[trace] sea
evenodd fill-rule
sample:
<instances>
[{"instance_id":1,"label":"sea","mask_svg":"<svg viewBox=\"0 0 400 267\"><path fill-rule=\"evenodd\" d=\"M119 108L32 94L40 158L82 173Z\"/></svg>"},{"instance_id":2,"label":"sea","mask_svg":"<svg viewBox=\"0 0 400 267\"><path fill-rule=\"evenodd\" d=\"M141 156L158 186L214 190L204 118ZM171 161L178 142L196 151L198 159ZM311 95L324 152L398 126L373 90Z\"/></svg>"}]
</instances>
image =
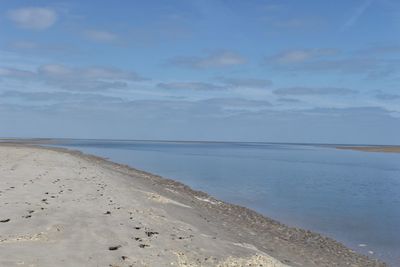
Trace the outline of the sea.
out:
<instances>
[{"instance_id":1,"label":"sea","mask_svg":"<svg viewBox=\"0 0 400 267\"><path fill-rule=\"evenodd\" d=\"M400 153L377 153L336 149L334 145L298 144L243 142L211 142L99 140L54 139L51 145L72 149L107 158L115 162L124 164L182 182L197 190L204 191L221 200L250 208L266 216L277 220L287 225L311 230L336 239L356 251L387 262L391 266L400 266Z\"/></svg>"}]
</instances>

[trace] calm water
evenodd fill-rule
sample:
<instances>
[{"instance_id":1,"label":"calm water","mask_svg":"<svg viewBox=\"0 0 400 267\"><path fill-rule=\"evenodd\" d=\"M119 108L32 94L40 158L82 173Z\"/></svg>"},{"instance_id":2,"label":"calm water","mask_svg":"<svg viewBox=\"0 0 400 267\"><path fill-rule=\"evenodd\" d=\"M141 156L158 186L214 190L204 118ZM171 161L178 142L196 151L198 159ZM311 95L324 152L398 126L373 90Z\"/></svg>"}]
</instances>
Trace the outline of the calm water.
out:
<instances>
[{"instance_id":1,"label":"calm water","mask_svg":"<svg viewBox=\"0 0 400 267\"><path fill-rule=\"evenodd\" d=\"M115 141L61 140L59 144L66 147L105 157L117 162L125 164L183 182L193 188L207 192L220 199L249 207L289 225L301 227L325 234L339 240L359 252L383 259L395 266L400 266L400 154L378 153L369 153L329 148L317 146L257 143L222 143L186 142Z\"/></svg>"}]
</instances>

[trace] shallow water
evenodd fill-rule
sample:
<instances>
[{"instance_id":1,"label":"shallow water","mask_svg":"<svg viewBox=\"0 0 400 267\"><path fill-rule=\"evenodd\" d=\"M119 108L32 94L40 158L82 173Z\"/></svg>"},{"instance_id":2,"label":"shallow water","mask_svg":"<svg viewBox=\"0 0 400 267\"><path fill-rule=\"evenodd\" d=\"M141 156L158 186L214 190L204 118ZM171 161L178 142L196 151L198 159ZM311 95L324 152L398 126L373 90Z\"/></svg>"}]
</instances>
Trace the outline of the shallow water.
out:
<instances>
[{"instance_id":1,"label":"shallow water","mask_svg":"<svg viewBox=\"0 0 400 267\"><path fill-rule=\"evenodd\" d=\"M125 164L183 182L195 189L207 192L219 199L249 207L267 216L292 226L296 226L322 233L342 242L355 250L373 257L382 259L394 266L400 266L400 154L384 153L370 153L307 145L256 143L177 142L77 140L57 140L58 145L109 158L113 161Z\"/></svg>"}]
</instances>

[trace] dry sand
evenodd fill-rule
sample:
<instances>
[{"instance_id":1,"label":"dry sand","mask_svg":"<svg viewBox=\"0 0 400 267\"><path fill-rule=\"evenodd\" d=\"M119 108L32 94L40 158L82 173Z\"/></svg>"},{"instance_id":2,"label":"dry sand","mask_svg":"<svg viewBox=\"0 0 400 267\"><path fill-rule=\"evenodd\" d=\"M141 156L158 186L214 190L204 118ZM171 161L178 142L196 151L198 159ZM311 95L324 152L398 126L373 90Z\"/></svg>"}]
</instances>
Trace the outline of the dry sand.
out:
<instances>
[{"instance_id":1,"label":"dry sand","mask_svg":"<svg viewBox=\"0 0 400 267\"><path fill-rule=\"evenodd\" d=\"M336 241L308 231L288 227L248 209L219 201L201 192L194 191L182 184L92 156L60 149L49 149L24 145L0 144L0 266L148 266L347 266L381 266L385 265L353 252Z\"/></svg>"}]
</instances>

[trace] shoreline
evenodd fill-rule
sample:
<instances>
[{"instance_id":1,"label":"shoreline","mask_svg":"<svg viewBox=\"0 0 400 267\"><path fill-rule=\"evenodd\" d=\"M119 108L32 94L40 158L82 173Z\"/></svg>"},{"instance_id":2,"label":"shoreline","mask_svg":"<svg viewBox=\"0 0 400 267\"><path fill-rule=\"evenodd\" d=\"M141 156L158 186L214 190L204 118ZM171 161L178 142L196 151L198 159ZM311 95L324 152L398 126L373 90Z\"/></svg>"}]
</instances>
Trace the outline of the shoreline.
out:
<instances>
[{"instance_id":1,"label":"shoreline","mask_svg":"<svg viewBox=\"0 0 400 267\"><path fill-rule=\"evenodd\" d=\"M234 243L249 247L259 252L278 260L272 266L285 266L284 264L292 266L386 266L385 264L364 255L358 254L335 240L310 231L287 226L277 221L273 220L247 208L217 200L206 193L194 190L182 183L130 167L126 165L116 163L97 156L85 154L79 151L62 148L46 147L35 145L29 145L17 143L0 143L0 147L14 147L22 149L29 149L55 152L68 155L94 165L99 168L106 170L113 174L113 178L120 175L129 180L130 183L136 182L145 188L150 190L156 194L156 199L166 203L174 203L183 207L190 207L199 216L197 220L193 221L185 217L185 210L174 211L176 217L180 217L185 223L189 222L199 228L212 229L225 239L230 240ZM203 221L198 223L199 218Z\"/></svg>"},{"instance_id":2,"label":"shoreline","mask_svg":"<svg viewBox=\"0 0 400 267\"><path fill-rule=\"evenodd\" d=\"M400 153L400 146L337 146L334 148L344 150L351 150L367 152L372 152L391 153Z\"/></svg>"}]
</instances>

